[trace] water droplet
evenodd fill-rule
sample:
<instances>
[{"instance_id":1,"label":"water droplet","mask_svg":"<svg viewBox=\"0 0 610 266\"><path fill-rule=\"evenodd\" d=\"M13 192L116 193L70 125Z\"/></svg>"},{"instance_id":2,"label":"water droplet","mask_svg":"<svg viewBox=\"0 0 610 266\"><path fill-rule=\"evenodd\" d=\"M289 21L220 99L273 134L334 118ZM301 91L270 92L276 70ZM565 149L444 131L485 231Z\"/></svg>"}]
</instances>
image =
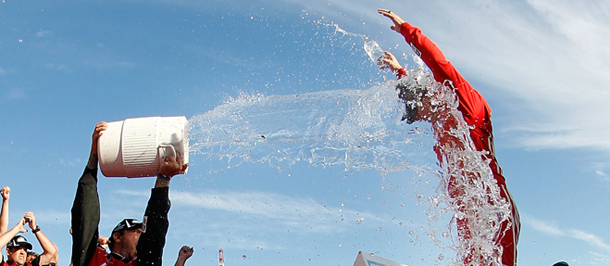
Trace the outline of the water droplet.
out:
<instances>
[{"instance_id":1,"label":"water droplet","mask_svg":"<svg viewBox=\"0 0 610 266\"><path fill-rule=\"evenodd\" d=\"M242 255L242 259L246 259L248 257L246 255Z\"/></svg>"}]
</instances>

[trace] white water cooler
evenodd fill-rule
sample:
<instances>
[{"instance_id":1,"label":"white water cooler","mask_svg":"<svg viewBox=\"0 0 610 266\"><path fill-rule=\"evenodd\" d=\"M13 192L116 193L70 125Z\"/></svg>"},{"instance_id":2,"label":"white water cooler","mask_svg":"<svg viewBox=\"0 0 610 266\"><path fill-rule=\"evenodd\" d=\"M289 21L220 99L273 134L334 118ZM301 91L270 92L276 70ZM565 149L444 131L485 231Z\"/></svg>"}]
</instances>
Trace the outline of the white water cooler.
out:
<instances>
[{"instance_id":1,"label":"white water cooler","mask_svg":"<svg viewBox=\"0 0 610 266\"><path fill-rule=\"evenodd\" d=\"M99 138L98 145L98 156L100 169L105 177L145 177L156 176L160 165L166 157L176 153L180 154L185 165L189 160L188 135L188 121L183 115L174 117L151 117L131 118L121 121L109 122L108 127Z\"/></svg>"}]
</instances>

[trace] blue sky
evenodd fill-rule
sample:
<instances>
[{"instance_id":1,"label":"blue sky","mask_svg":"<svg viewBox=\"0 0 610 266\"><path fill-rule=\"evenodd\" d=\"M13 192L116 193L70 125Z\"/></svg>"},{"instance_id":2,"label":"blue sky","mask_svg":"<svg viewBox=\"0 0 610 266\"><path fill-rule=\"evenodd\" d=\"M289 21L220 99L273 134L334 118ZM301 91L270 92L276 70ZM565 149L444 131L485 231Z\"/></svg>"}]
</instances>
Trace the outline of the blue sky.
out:
<instances>
[{"instance_id":1,"label":"blue sky","mask_svg":"<svg viewBox=\"0 0 610 266\"><path fill-rule=\"evenodd\" d=\"M610 149L608 111L610 11L607 1L471 1L467 3L440 1L191 1L4 1L0 4L0 105L1 112L0 149L4 155L0 161L4 174L0 186L11 185L11 227L25 211L33 211L46 235L59 246L60 264L67 265L70 254L69 212L78 178L87 161L92 130L96 122L120 120L130 117L184 115L190 119L243 94L286 95L345 89L365 89L392 77L387 73L380 73L366 57L358 39L334 34L332 22L350 32L371 36L385 49L410 56L410 50L399 35L389 30L390 22L376 13L377 7L390 8L433 39L457 68L485 97L492 107L497 155L523 219L518 260L521 265L550 265L561 259L573 265L608 265L610 261L610 235L607 230L606 215L610 185L608 154ZM264 164L245 163L228 169L226 159L194 157L189 174L172 181L171 227L165 252L165 263L173 264L179 246L186 244L196 247L190 265L216 265L217 248L224 248L227 265L352 265L359 249L409 265L448 264L448 259L437 261L439 253L450 257L451 252L431 246L425 235L426 215L412 194L427 186L396 188L410 178L394 172L384 177L376 170L344 171L343 167L316 167L299 162L283 172ZM123 217L141 217L153 179L99 179L102 205L101 233L110 231ZM31 241L35 241L31 233L24 234Z\"/></svg>"}]
</instances>

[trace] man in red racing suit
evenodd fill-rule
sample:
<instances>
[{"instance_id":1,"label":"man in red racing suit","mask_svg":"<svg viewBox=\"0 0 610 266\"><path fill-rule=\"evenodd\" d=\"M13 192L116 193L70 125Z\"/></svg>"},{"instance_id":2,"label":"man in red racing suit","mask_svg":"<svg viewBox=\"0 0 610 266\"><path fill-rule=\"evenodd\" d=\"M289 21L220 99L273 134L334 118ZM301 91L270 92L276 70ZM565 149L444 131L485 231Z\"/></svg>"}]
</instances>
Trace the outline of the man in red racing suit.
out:
<instances>
[{"instance_id":1,"label":"man in red racing suit","mask_svg":"<svg viewBox=\"0 0 610 266\"><path fill-rule=\"evenodd\" d=\"M520 222L519 215L512 197L508 191L501 169L495 157L491 119L491 110L486 101L461 75L447 59L437 46L427 37L421 33L420 29L411 25L389 10L379 9L379 13L391 19L395 23L391 28L403 35L405 39L414 51L425 63L431 70L436 81L444 84L448 83L453 86L459 102L458 110L462 113L465 121L470 127L469 132L474 145L478 151L486 151L486 158L490 161L489 165L499 188L500 194L510 205L512 216L500 226L504 233L497 238L495 243L502 246L502 264L511 266L516 265L517 251L516 247L518 240L520 228ZM406 71L402 68L393 55L386 51L385 65L397 73L399 78L406 75ZM469 235L470 233L463 219L458 219L458 234ZM452 187L453 182L449 181L449 193L453 198L458 192L459 188ZM466 257L464 262L469 265L473 258ZM440 160L442 160L437 146L435 148ZM447 141L441 137L440 142Z\"/></svg>"}]
</instances>

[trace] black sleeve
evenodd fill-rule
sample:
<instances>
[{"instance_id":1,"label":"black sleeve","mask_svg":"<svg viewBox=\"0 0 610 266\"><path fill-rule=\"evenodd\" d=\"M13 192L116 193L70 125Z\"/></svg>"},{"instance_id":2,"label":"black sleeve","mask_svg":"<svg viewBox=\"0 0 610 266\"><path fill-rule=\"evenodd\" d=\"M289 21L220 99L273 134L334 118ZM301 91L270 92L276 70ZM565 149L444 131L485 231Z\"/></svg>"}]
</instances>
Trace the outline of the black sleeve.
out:
<instances>
[{"instance_id":1,"label":"black sleeve","mask_svg":"<svg viewBox=\"0 0 610 266\"><path fill-rule=\"evenodd\" d=\"M168 214L171 204L168 195L169 187L161 187L157 188L152 188L151 195L143 219L142 233L137 246L137 266L158 266L162 265L162 258L163 250L166 240L166 235L169 227Z\"/></svg>"},{"instance_id":2,"label":"black sleeve","mask_svg":"<svg viewBox=\"0 0 610 266\"><path fill-rule=\"evenodd\" d=\"M97 169L91 169L85 168L84 172L79 181L77 191L71 211L71 223L73 244L72 249L72 260L73 266L88 266L91 259L96 249L97 241L99 235L98 228L100 217L100 207L99 198L97 190Z\"/></svg>"},{"instance_id":3,"label":"black sleeve","mask_svg":"<svg viewBox=\"0 0 610 266\"><path fill-rule=\"evenodd\" d=\"M37 255L35 259L34 259L30 262L31 266L39 266L40 264L40 255Z\"/></svg>"}]
</instances>

